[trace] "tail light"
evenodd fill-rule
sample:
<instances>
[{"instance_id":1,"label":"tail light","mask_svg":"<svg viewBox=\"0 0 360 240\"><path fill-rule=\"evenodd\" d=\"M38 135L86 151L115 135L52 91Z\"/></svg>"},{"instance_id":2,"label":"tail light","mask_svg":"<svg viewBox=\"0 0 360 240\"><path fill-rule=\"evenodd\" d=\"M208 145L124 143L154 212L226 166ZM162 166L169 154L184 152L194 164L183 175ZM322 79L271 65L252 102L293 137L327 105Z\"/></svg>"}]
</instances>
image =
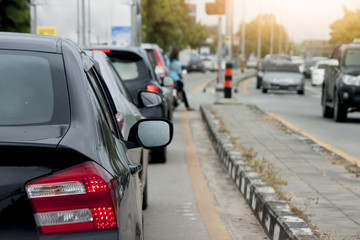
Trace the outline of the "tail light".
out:
<instances>
[{"instance_id":1,"label":"tail light","mask_svg":"<svg viewBox=\"0 0 360 240\"><path fill-rule=\"evenodd\" d=\"M118 112L118 113L115 114L115 116L117 120L120 130L122 130L124 123L124 114Z\"/></svg>"},{"instance_id":2,"label":"tail light","mask_svg":"<svg viewBox=\"0 0 360 240\"><path fill-rule=\"evenodd\" d=\"M32 205L37 226L42 234L65 233L84 231L93 231L114 229L117 228L116 214L116 209L113 200L115 193L115 187L111 181L112 176L101 167L95 163L91 162L86 162L70 168L56 172L50 175L33 180L26 184L26 191Z\"/></svg>"},{"instance_id":3,"label":"tail light","mask_svg":"<svg viewBox=\"0 0 360 240\"><path fill-rule=\"evenodd\" d=\"M151 92L153 92L158 93L159 91L158 87L152 84L149 84L148 86L147 84L146 91Z\"/></svg>"},{"instance_id":4,"label":"tail light","mask_svg":"<svg viewBox=\"0 0 360 240\"><path fill-rule=\"evenodd\" d=\"M176 83L173 83L173 88L176 88Z\"/></svg>"},{"instance_id":5,"label":"tail light","mask_svg":"<svg viewBox=\"0 0 360 240\"><path fill-rule=\"evenodd\" d=\"M93 52L98 51L106 53L110 53L112 51L109 49L94 49L92 50Z\"/></svg>"}]
</instances>

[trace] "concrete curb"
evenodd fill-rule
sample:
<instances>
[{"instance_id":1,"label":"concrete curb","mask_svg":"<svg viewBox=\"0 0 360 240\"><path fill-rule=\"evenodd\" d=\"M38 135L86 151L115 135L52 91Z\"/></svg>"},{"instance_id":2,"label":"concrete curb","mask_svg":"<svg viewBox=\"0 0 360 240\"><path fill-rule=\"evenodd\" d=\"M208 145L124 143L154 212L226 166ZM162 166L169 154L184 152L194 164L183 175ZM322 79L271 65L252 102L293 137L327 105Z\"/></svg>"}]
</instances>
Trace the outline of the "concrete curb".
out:
<instances>
[{"instance_id":1,"label":"concrete curb","mask_svg":"<svg viewBox=\"0 0 360 240\"><path fill-rule=\"evenodd\" d=\"M268 185L263 183L261 179L258 175L251 167L246 164L244 156L232 144L230 135L221 129L219 122L211 112L211 104L200 105L200 109L203 119L206 124L208 133L213 144L221 160L226 167L228 172L257 218L270 238L274 240L285 240L289 239L300 240L311 239L313 240L318 239L312 232L304 220L296 216L292 213L288 204L284 201L278 199L273 188ZM239 104L235 102L231 104Z\"/></svg>"}]
</instances>

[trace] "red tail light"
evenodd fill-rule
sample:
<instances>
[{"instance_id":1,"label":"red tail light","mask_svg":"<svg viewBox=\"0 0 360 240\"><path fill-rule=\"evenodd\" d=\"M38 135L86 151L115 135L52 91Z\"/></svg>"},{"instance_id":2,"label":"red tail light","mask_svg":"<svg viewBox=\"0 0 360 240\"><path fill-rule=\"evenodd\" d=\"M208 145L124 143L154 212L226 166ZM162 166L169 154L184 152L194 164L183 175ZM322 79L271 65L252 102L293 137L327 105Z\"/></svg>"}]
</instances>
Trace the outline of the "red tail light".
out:
<instances>
[{"instance_id":1,"label":"red tail light","mask_svg":"<svg viewBox=\"0 0 360 240\"><path fill-rule=\"evenodd\" d=\"M27 194L33 207L35 220L39 229L42 234L65 233L83 231L93 231L113 229L117 228L116 211L113 200L115 186L111 182L112 176L101 167L95 163L91 162L86 162L50 175L33 180L26 184L26 188Z\"/></svg>"},{"instance_id":2,"label":"red tail light","mask_svg":"<svg viewBox=\"0 0 360 240\"><path fill-rule=\"evenodd\" d=\"M110 53L112 51L109 49L94 49L92 50L93 52L98 51L106 53Z\"/></svg>"},{"instance_id":3,"label":"red tail light","mask_svg":"<svg viewBox=\"0 0 360 240\"><path fill-rule=\"evenodd\" d=\"M176 83L173 83L173 88L176 88Z\"/></svg>"},{"instance_id":4,"label":"red tail light","mask_svg":"<svg viewBox=\"0 0 360 240\"><path fill-rule=\"evenodd\" d=\"M159 55L157 51L155 50L154 49L154 54L157 62L157 66L162 67L162 63Z\"/></svg>"},{"instance_id":5,"label":"red tail light","mask_svg":"<svg viewBox=\"0 0 360 240\"><path fill-rule=\"evenodd\" d=\"M158 93L159 91L158 87L152 84L149 84L148 86L147 84L146 91L151 92L153 92Z\"/></svg>"},{"instance_id":6,"label":"red tail light","mask_svg":"<svg viewBox=\"0 0 360 240\"><path fill-rule=\"evenodd\" d=\"M122 130L124 123L124 114L117 112L119 113L115 114L115 116L117 120L120 130Z\"/></svg>"}]
</instances>

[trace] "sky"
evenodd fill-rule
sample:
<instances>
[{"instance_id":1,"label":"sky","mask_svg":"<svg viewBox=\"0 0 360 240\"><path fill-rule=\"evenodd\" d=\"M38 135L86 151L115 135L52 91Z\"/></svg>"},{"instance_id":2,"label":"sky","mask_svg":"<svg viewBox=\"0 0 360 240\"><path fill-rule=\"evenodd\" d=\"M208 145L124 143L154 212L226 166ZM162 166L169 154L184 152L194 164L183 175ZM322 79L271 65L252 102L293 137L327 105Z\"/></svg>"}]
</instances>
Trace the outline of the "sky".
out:
<instances>
[{"instance_id":1,"label":"sky","mask_svg":"<svg viewBox=\"0 0 360 240\"><path fill-rule=\"evenodd\" d=\"M233 33L237 32L243 16L243 1L245 1L245 22L249 22L254 19L260 14L269 13L274 13L276 17L277 23L284 25L287 30L291 41L296 43L300 43L304 40L330 40L330 30L329 25L338 19L343 18L343 6L346 6L350 10L360 9L360 0L233 0L233 8L234 14ZM206 2L213 2L216 0L188 0L189 3L197 4L197 21L207 25L217 25L218 19L218 15L207 15L205 12L205 6ZM223 22L225 22L225 18L223 18Z\"/></svg>"}]
</instances>

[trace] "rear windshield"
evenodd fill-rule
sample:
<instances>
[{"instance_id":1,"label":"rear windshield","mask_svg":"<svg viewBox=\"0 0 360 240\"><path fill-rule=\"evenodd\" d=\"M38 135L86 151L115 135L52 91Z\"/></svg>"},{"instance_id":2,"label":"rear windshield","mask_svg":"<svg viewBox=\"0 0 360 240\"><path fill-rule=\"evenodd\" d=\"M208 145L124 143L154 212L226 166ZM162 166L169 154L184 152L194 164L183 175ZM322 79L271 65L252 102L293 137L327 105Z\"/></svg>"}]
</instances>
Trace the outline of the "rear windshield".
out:
<instances>
[{"instance_id":1,"label":"rear windshield","mask_svg":"<svg viewBox=\"0 0 360 240\"><path fill-rule=\"evenodd\" d=\"M135 54L129 53L120 53L112 52L108 54L108 55L114 67L120 76L124 81L139 80L148 78L147 69L146 65L143 59L139 56Z\"/></svg>"},{"instance_id":2,"label":"rear windshield","mask_svg":"<svg viewBox=\"0 0 360 240\"><path fill-rule=\"evenodd\" d=\"M320 69L324 69L329 65L327 64L319 64L318 67Z\"/></svg>"},{"instance_id":3,"label":"rear windshield","mask_svg":"<svg viewBox=\"0 0 360 240\"><path fill-rule=\"evenodd\" d=\"M298 73L299 71L299 69L297 65L278 65L272 64L268 66L266 70L268 72L291 72Z\"/></svg>"},{"instance_id":4,"label":"rear windshield","mask_svg":"<svg viewBox=\"0 0 360 240\"><path fill-rule=\"evenodd\" d=\"M360 49L349 49L346 54L345 61L345 66L360 66Z\"/></svg>"},{"instance_id":5,"label":"rear windshield","mask_svg":"<svg viewBox=\"0 0 360 240\"><path fill-rule=\"evenodd\" d=\"M63 63L61 55L53 54L28 52L22 51L0 51L0 126L9 125L31 125L54 124L65 124L70 122L70 115Z\"/></svg>"}]
</instances>

